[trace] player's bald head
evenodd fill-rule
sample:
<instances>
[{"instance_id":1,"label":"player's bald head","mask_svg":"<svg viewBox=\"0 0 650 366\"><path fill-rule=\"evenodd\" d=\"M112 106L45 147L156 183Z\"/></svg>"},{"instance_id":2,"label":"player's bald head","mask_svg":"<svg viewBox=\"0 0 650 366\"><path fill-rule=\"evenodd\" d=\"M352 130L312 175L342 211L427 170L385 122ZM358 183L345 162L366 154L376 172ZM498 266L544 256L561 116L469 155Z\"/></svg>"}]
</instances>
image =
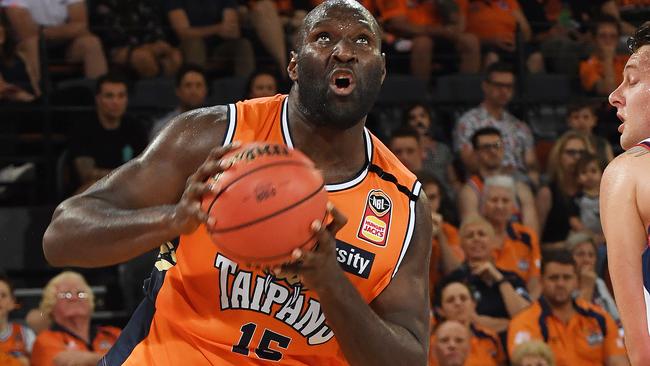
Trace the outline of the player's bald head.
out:
<instances>
[{"instance_id":1,"label":"player's bald head","mask_svg":"<svg viewBox=\"0 0 650 366\"><path fill-rule=\"evenodd\" d=\"M381 28L374 17L365 7L355 0L327 0L316 7L307 14L298 31L294 47L295 52L300 53L307 35L318 23L328 18L335 18L344 21L354 20L359 21L366 22L372 32L376 34L376 39L381 43Z\"/></svg>"}]
</instances>

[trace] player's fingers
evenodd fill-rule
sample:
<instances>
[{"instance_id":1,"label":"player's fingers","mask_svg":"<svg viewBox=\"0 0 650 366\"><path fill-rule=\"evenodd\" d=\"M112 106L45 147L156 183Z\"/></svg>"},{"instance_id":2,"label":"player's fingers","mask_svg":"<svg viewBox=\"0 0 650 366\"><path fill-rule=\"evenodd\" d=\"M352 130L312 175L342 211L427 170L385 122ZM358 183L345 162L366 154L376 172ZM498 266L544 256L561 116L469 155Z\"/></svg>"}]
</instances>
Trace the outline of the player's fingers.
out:
<instances>
[{"instance_id":1,"label":"player's fingers","mask_svg":"<svg viewBox=\"0 0 650 366\"><path fill-rule=\"evenodd\" d=\"M213 148L209 154L207 159L206 160L206 161L211 160L218 160L231 150L238 148L242 144L238 141L226 145Z\"/></svg>"},{"instance_id":2,"label":"player's fingers","mask_svg":"<svg viewBox=\"0 0 650 366\"><path fill-rule=\"evenodd\" d=\"M342 228L344 227L347 222L347 218L329 201L327 204L327 209L333 220L328 226L327 229L334 235Z\"/></svg>"},{"instance_id":3,"label":"player's fingers","mask_svg":"<svg viewBox=\"0 0 650 366\"><path fill-rule=\"evenodd\" d=\"M206 187L209 192L209 184L202 183L198 182L193 182L187 187L185 191L184 198L190 201L194 201L200 199L206 193Z\"/></svg>"},{"instance_id":4,"label":"player's fingers","mask_svg":"<svg viewBox=\"0 0 650 366\"><path fill-rule=\"evenodd\" d=\"M328 227L324 226L320 220L316 220L312 223L311 228L314 233L317 241L317 247L314 252L334 251L335 243L334 236L335 232L331 232Z\"/></svg>"}]
</instances>

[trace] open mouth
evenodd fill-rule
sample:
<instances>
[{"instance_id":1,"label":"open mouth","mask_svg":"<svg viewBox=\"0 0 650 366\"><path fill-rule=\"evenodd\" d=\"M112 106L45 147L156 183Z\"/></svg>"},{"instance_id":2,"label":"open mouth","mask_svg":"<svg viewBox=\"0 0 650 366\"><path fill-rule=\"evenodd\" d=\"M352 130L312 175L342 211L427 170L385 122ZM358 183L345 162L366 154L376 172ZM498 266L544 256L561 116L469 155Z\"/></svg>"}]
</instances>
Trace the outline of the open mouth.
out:
<instances>
[{"instance_id":1,"label":"open mouth","mask_svg":"<svg viewBox=\"0 0 650 366\"><path fill-rule=\"evenodd\" d=\"M346 96L352 93L355 86L355 82L353 74L349 71L345 70L334 71L330 80L330 87L335 94L341 96Z\"/></svg>"}]
</instances>

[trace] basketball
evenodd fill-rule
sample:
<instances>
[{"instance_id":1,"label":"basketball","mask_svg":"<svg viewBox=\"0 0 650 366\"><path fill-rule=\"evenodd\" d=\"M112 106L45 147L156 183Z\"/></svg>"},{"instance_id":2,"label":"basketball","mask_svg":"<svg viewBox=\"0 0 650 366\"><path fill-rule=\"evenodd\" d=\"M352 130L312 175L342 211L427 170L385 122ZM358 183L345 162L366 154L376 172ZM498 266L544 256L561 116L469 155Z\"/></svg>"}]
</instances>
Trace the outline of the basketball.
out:
<instances>
[{"instance_id":1,"label":"basketball","mask_svg":"<svg viewBox=\"0 0 650 366\"><path fill-rule=\"evenodd\" d=\"M224 155L223 160L233 162L232 166L209 180L213 187L212 193L203 197L202 208L210 217L214 218L214 224L207 228L212 240L223 254L237 262L263 266L271 266L289 262L294 249L312 250L316 240L310 224L315 220L322 220L326 218L328 197L324 185L324 179L311 160L302 153L279 144L259 143L248 143Z\"/></svg>"}]
</instances>

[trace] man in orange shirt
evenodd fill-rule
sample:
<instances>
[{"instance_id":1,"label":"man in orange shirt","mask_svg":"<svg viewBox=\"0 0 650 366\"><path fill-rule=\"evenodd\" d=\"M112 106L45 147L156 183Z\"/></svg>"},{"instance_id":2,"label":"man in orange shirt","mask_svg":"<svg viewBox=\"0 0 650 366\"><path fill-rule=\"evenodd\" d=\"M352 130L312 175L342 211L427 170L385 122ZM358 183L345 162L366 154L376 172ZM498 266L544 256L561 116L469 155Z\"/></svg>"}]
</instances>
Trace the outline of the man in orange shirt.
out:
<instances>
[{"instance_id":1,"label":"man in orange shirt","mask_svg":"<svg viewBox=\"0 0 650 366\"><path fill-rule=\"evenodd\" d=\"M594 366L598 365L617 366L629 365L623 344L622 333L610 315L603 309L579 299L573 299L572 294L577 288L577 270L572 255L564 250L545 255L542 265L542 297L528 308L517 315L512 319L508 329L508 351L511 355L516 346L532 339L541 340L548 343L553 351L558 366Z\"/></svg>"},{"instance_id":2,"label":"man in orange shirt","mask_svg":"<svg viewBox=\"0 0 650 366\"><path fill-rule=\"evenodd\" d=\"M435 334L432 340L431 351L429 365L434 366L464 366L470 350L470 333L467 327L456 321L450 320L441 323L436 327Z\"/></svg>"},{"instance_id":3,"label":"man in orange shirt","mask_svg":"<svg viewBox=\"0 0 650 366\"><path fill-rule=\"evenodd\" d=\"M598 95L608 95L623 81L623 70L627 61L630 56L624 55L617 55L617 48L620 36L620 24L617 19L610 15L602 15L596 22L591 32L595 42L596 49L590 58L580 63L580 78L582 87L585 91Z\"/></svg>"},{"instance_id":4,"label":"man in orange shirt","mask_svg":"<svg viewBox=\"0 0 650 366\"><path fill-rule=\"evenodd\" d=\"M410 61L411 72L416 76L424 80L429 80L432 70L432 58L435 41L445 40L454 44L460 56L459 72L475 73L479 71L480 65L480 49L478 39L465 31L465 17L467 6L467 0L455 0L447 1L449 6L443 7L440 2L419 0L415 1L401 0L376 0L376 6L386 30L395 36L412 42L410 49L411 54ZM396 42L395 47L398 51L402 51Z\"/></svg>"}]
</instances>

